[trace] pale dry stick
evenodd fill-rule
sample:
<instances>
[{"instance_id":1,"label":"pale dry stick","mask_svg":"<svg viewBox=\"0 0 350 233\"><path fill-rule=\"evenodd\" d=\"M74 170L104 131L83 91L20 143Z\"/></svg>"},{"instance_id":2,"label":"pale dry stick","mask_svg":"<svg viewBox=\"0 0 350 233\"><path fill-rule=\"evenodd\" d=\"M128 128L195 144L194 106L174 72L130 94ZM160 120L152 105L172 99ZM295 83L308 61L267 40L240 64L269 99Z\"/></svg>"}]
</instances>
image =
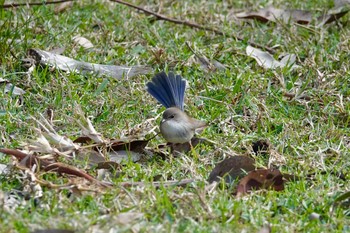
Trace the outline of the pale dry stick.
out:
<instances>
[{"instance_id":1,"label":"pale dry stick","mask_svg":"<svg viewBox=\"0 0 350 233\"><path fill-rule=\"evenodd\" d=\"M147 185L152 185L157 188L162 186L166 187L173 186L185 186L195 181L195 179L184 179L182 180L176 180L161 182L153 182L149 183L145 182L124 182L118 183L120 186L125 187L133 187L137 186L139 187L143 187Z\"/></svg>"},{"instance_id":2,"label":"pale dry stick","mask_svg":"<svg viewBox=\"0 0 350 233\"><path fill-rule=\"evenodd\" d=\"M15 3L0 5L0 8L14 8L22 6L38 6L52 4L57 4L65 2L70 2L75 0L57 0L59 1L42 2L26 3Z\"/></svg>"},{"instance_id":3,"label":"pale dry stick","mask_svg":"<svg viewBox=\"0 0 350 233\"><path fill-rule=\"evenodd\" d=\"M123 5L136 9L145 13L153 16L158 20L162 20L171 22L177 24L188 26L190 27L199 29L216 33L216 34L234 38L239 41L244 41L244 38L235 35L231 35L214 28L201 25L194 22L176 19L167 17L163 15L143 8L132 4L130 3L119 0L110 0L110 1L122 4ZM257 48L264 49L269 52L273 54L275 53L275 50L272 48L258 44L254 42L248 41L247 43L252 46Z\"/></svg>"}]
</instances>

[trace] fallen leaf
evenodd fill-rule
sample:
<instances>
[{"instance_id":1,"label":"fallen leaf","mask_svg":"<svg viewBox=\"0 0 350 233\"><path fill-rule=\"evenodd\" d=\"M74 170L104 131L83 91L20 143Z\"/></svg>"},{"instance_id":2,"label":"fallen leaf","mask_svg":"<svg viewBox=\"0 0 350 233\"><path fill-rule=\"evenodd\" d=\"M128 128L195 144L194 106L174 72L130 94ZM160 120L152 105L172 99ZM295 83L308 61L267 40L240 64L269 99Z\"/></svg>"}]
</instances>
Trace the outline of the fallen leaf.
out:
<instances>
[{"instance_id":1,"label":"fallen leaf","mask_svg":"<svg viewBox=\"0 0 350 233\"><path fill-rule=\"evenodd\" d=\"M248 19L252 19L260 21L265 23L270 21L271 22L276 22L281 21L285 23L295 22L301 24L307 24L311 23L314 18L316 23L320 26L330 23L340 18L346 14L350 10L348 1L344 1L336 4L334 8L329 10L327 13L316 18L315 13L306 10L290 9L292 10L286 9L279 9L272 6L267 7L255 12L241 12L236 14L236 18Z\"/></svg>"},{"instance_id":2,"label":"fallen leaf","mask_svg":"<svg viewBox=\"0 0 350 233\"><path fill-rule=\"evenodd\" d=\"M142 156L142 154L136 152L123 150L118 150L120 151L110 151L109 154L110 161L111 161L115 162L119 164L123 161L129 162L128 161L136 162L140 160Z\"/></svg>"},{"instance_id":3,"label":"fallen leaf","mask_svg":"<svg viewBox=\"0 0 350 233\"><path fill-rule=\"evenodd\" d=\"M38 132L39 136L36 141L33 142L28 145L29 149L31 147L37 152L48 152L47 150L64 155L69 154L79 148L79 146L75 144L68 138L64 136L59 135L55 130L49 121L41 114L39 114L40 118L41 121L40 121L34 117L31 118L40 126L40 129L33 128Z\"/></svg>"},{"instance_id":4,"label":"fallen leaf","mask_svg":"<svg viewBox=\"0 0 350 233\"><path fill-rule=\"evenodd\" d=\"M210 173L208 181L211 183L215 181L217 182L220 181L220 178L225 178L226 183L231 183L238 178L239 178L243 177L246 173L251 171L255 169L255 160L247 156L232 156L234 157L227 158L215 166L215 167L211 173Z\"/></svg>"},{"instance_id":5,"label":"fallen leaf","mask_svg":"<svg viewBox=\"0 0 350 233\"><path fill-rule=\"evenodd\" d=\"M311 12L302 10L295 10L279 9L272 6L267 7L255 12L241 12L236 14L237 19L238 18L253 19L258 20L262 22L266 22L270 21L272 22L281 21L285 23L288 23L292 21L296 22L300 24L307 24L311 22L313 16Z\"/></svg>"},{"instance_id":6,"label":"fallen leaf","mask_svg":"<svg viewBox=\"0 0 350 233\"><path fill-rule=\"evenodd\" d=\"M80 143L84 144L91 143L92 141L92 139L86 136L80 136L73 141L75 143Z\"/></svg>"},{"instance_id":7,"label":"fallen leaf","mask_svg":"<svg viewBox=\"0 0 350 233\"><path fill-rule=\"evenodd\" d=\"M276 191L282 191L284 188L284 182L282 173L279 170L275 169L258 169L260 170L251 171L243 178L240 181L237 187L237 197L242 196L254 190L267 189L272 189Z\"/></svg>"},{"instance_id":8,"label":"fallen leaf","mask_svg":"<svg viewBox=\"0 0 350 233\"><path fill-rule=\"evenodd\" d=\"M46 51L38 49L29 49L29 55L33 57L37 63L54 67L61 70L69 72L86 73L93 73L99 76L103 76L104 75L119 79L124 77L128 78L143 74L147 74L151 71L150 67L146 66L130 66L132 67L124 66L104 65L78 61L68 57L56 54Z\"/></svg>"},{"instance_id":9,"label":"fallen leaf","mask_svg":"<svg viewBox=\"0 0 350 233\"><path fill-rule=\"evenodd\" d=\"M258 64L266 69L271 69L282 68L288 66L292 69L300 67L296 65L293 65L295 61L294 55L287 55L279 61L275 60L272 55L259 49L253 47L249 45L246 48L246 54L256 60Z\"/></svg>"},{"instance_id":10,"label":"fallen leaf","mask_svg":"<svg viewBox=\"0 0 350 233\"><path fill-rule=\"evenodd\" d=\"M102 154L98 151L90 149L79 149L76 154L75 160L76 159L80 161L85 161L88 163L88 167L91 167L99 164L100 163L106 162L106 160Z\"/></svg>"},{"instance_id":11,"label":"fallen leaf","mask_svg":"<svg viewBox=\"0 0 350 233\"><path fill-rule=\"evenodd\" d=\"M350 10L350 6L349 2L345 2L345 1L341 3L340 3L333 8L328 11L328 14L323 15L317 18L318 26L320 27L326 24L330 23L339 19L345 15ZM340 5L343 4L345 5Z\"/></svg>"},{"instance_id":12,"label":"fallen leaf","mask_svg":"<svg viewBox=\"0 0 350 233\"><path fill-rule=\"evenodd\" d=\"M144 149L147 145L149 141L150 140L132 140L128 142L117 140L112 140L110 144L109 149L110 149L117 152L120 151L131 151L141 153L143 153Z\"/></svg>"},{"instance_id":13,"label":"fallen leaf","mask_svg":"<svg viewBox=\"0 0 350 233\"><path fill-rule=\"evenodd\" d=\"M25 92L23 89L17 87L10 83L7 83L5 87L5 91L4 92L6 93L11 92L12 94L12 96L20 96L26 93Z\"/></svg>"},{"instance_id":14,"label":"fallen leaf","mask_svg":"<svg viewBox=\"0 0 350 233\"><path fill-rule=\"evenodd\" d=\"M0 175L5 174L9 173L8 172L7 166L8 168L8 166L4 164L0 164Z\"/></svg>"},{"instance_id":15,"label":"fallen leaf","mask_svg":"<svg viewBox=\"0 0 350 233\"><path fill-rule=\"evenodd\" d=\"M94 46L91 41L85 38L86 37L79 36L75 36L71 39L77 44L78 44L84 48L87 49L93 48Z\"/></svg>"},{"instance_id":16,"label":"fallen leaf","mask_svg":"<svg viewBox=\"0 0 350 233\"><path fill-rule=\"evenodd\" d=\"M54 9L54 13L56 14L61 13L65 11L73 6L73 1L69 1L67 2L63 2L57 5L56 6Z\"/></svg>"}]
</instances>

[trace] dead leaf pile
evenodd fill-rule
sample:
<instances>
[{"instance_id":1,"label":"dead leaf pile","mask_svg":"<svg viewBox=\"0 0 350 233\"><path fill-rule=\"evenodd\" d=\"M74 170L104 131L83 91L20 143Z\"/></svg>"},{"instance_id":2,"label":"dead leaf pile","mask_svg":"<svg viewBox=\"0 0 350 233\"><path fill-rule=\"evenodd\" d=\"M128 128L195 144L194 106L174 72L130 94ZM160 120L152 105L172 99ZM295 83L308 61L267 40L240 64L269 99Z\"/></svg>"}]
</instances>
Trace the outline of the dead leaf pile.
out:
<instances>
[{"instance_id":1,"label":"dead leaf pile","mask_svg":"<svg viewBox=\"0 0 350 233\"><path fill-rule=\"evenodd\" d=\"M69 138L59 135L55 130L53 126L44 116L40 115L40 120L32 118L39 126L39 128L34 128L38 135L37 139L23 145L22 150L14 149L1 148L0 152L9 155L14 156L18 161L17 167L21 169L35 171L36 173L49 172L53 172L66 175L68 177L74 178L78 177L83 179L100 187L107 187L112 185L111 183L98 180L83 169L75 166L75 160L87 161L89 165L87 168L92 168L92 167L112 169L120 168L120 164L123 160L127 160L137 161L141 158L143 150L147 144L148 140L114 140L104 139L94 128L89 119L85 117L80 107L76 106L76 121L80 126L82 136L77 139L73 142ZM70 179L70 185L74 185L81 187L81 184L75 184L73 179ZM43 180L41 183L45 183Z\"/></svg>"},{"instance_id":2,"label":"dead leaf pile","mask_svg":"<svg viewBox=\"0 0 350 233\"><path fill-rule=\"evenodd\" d=\"M282 164L283 156L278 154L267 139L261 139L251 143L251 147L252 153L256 156L263 156L264 158L269 157L268 168L262 168L256 167L254 159L248 156L233 156L225 159L216 165L210 174L208 180L209 183L216 184L222 180L231 187L235 188L235 194L237 198L257 190L269 190L282 191L286 182L291 181L295 181L301 178L294 175L288 174L283 174L277 169L271 167Z\"/></svg>"},{"instance_id":3,"label":"dead leaf pile","mask_svg":"<svg viewBox=\"0 0 350 233\"><path fill-rule=\"evenodd\" d=\"M137 139L134 135L128 139L107 139L94 128L90 120L86 118L80 106L76 105L74 119L75 123L79 125L81 130L81 136L73 141L57 133L52 123L53 113L52 108L49 112L48 121L42 114L39 119L33 118L39 128L33 128L38 135L36 139L26 143L22 143L22 148L18 149L0 148L1 153L15 157L19 161L14 163L19 170L31 172L34 182L38 184L60 189L65 188L86 191L98 192L108 187L115 186L110 180L106 179L100 180L95 177L106 178L111 176L111 171L115 171L120 172L123 168L122 164L129 161L136 162L142 159L153 155L158 152L151 148L146 148L149 140ZM39 178L44 173L53 172L64 176L69 181L65 185L55 185ZM181 186L186 185L194 181L193 179L179 180L181 181L174 180L162 182L152 182L153 187L168 186ZM133 186L144 186L144 182L120 182L118 186L128 187ZM2 170L7 168L5 166Z\"/></svg>"},{"instance_id":4,"label":"dead leaf pile","mask_svg":"<svg viewBox=\"0 0 350 233\"><path fill-rule=\"evenodd\" d=\"M291 9L282 9L276 8L272 6L269 6L258 11L246 12L241 12L236 14L236 17L242 19L252 19L260 21L265 23L270 21L271 22L281 22L286 23L295 22L301 24L309 24L314 21L316 25L321 26L333 22L337 20L346 14L350 9L349 5L345 1L342 5L338 5L334 8L329 10L328 12L317 17L315 13L310 11L305 10Z\"/></svg>"},{"instance_id":5,"label":"dead leaf pile","mask_svg":"<svg viewBox=\"0 0 350 233\"><path fill-rule=\"evenodd\" d=\"M223 178L226 184L235 185L236 190L235 193L237 197L240 197L247 194L257 190L271 189L276 191L280 191L284 190L284 184L288 181L296 180L297 178L295 176L287 174L283 174L277 169L258 169L256 168L254 159L247 156L234 156L224 160L217 165L210 174L208 179L209 183L219 182Z\"/></svg>"}]
</instances>

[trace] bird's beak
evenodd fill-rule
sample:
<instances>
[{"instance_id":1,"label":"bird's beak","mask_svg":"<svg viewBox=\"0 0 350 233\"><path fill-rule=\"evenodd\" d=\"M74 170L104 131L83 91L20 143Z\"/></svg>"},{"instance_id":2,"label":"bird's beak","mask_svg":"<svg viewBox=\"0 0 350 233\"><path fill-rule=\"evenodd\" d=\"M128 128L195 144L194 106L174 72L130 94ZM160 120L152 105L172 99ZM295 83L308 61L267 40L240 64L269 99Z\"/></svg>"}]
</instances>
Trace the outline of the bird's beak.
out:
<instances>
[{"instance_id":1,"label":"bird's beak","mask_svg":"<svg viewBox=\"0 0 350 233\"><path fill-rule=\"evenodd\" d=\"M164 123L166 120L163 118L162 117L161 123Z\"/></svg>"}]
</instances>

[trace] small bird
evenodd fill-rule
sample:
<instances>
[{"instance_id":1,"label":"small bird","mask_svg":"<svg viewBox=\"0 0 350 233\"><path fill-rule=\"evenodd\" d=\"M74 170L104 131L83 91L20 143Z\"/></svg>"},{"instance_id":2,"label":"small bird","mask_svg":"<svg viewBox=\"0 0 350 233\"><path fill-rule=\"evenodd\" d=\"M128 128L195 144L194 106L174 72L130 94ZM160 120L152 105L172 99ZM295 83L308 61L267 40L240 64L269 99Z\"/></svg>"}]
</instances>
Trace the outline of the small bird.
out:
<instances>
[{"instance_id":1,"label":"small bird","mask_svg":"<svg viewBox=\"0 0 350 233\"><path fill-rule=\"evenodd\" d=\"M184 101L186 85L186 80L179 75L175 75L171 72L167 75L164 71L155 75L150 82L146 84L147 91L165 107L168 108L163 113L163 117L160 124L160 130L162 135L168 143L181 144L186 143L190 143L194 135L196 130L206 126L206 122L192 118L184 112Z\"/></svg>"}]
</instances>

